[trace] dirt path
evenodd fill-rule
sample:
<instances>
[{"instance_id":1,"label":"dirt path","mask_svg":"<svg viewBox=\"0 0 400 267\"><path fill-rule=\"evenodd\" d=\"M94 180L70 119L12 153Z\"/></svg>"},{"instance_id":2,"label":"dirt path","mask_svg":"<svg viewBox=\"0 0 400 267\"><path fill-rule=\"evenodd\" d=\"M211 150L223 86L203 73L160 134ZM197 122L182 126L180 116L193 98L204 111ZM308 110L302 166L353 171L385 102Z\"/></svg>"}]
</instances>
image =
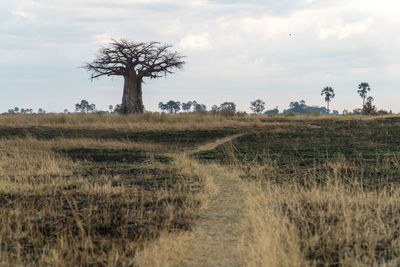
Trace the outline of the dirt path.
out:
<instances>
[{"instance_id":1,"label":"dirt path","mask_svg":"<svg viewBox=\"0 0 400 267\"><path fill-rule=\"evenodd\" d=\"M198 147L189 153L195 153L214 149L220 145L230 142L244 135L243 133L239 133L241 134L237 134L223 138L219 139L214 142L203 145L202 145Z\"/></svg>"},{"instance_id":2,"label":"dirt path","mask_svg":"<svg viewBox=\"0 0 400 267\"><path fill-rule=\"evenodd\" d=\"M242 189L243 187L241 182L233 171L227 167L220 166L216 164L201 164L194 162L189 157L189 151L179 155L175 155L177 165L185 168L189 168L191 173L197 173L205 179L205 195L201 197L204 204L199 215L199 219L191 232L187 232L175 234L165 234L156 240L148 243L142 251L136 255L134 262L139 266L154 266L159 267L170 266L239 266L239 258L237 250L241 235L238 231L238 224L242 221L244 214L244 195ZM231 141L243 134L238 134L223 138L190 151L192 153L214 149L218 146Z\"/></svg>"},{"instance_id":3,"label":"dirt path","mask_svg":"<svg viewBox=\"0 0 400 267\"><path fill-rule=\"evenodd\" d=\"M240 182L230 170L224 167L213 164L214 165L200 165L200 168L207 170L208 175L216 190L213 194L209 196L205 207L200 214L200 218L195 227L189 239L187 252L184 266L238 266L238 258L237 247L239 240L239 236L236 230L244 209L243 198ZM198 148L195 152L203 151L213 149L242 135L242 134L236 135L221 139L214 142Z\"/></svg>"}]
</instances>

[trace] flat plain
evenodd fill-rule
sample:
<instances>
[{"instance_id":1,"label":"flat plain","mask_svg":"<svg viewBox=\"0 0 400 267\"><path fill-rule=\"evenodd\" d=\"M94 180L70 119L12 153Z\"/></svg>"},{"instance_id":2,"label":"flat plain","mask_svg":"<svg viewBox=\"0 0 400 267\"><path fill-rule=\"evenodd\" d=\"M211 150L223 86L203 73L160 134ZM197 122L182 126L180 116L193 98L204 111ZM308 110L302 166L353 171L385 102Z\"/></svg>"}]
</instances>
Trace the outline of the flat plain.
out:
<instances>
[{"instance_id":1,"label":"flat plain","mask_svg":"<svg viewBox=\"0 0 400 267\"><path fill-rule=\"evenodd\" d=\"M138 116L127 116L98 114L74 115L2 115L0 121L0 265L9 266L199 266L323 266L398 265L400 255L400 116L373 117L365 116L227 116L204 114L183 114L171 115L146 113Z\"/></svg>"}]
</instances>

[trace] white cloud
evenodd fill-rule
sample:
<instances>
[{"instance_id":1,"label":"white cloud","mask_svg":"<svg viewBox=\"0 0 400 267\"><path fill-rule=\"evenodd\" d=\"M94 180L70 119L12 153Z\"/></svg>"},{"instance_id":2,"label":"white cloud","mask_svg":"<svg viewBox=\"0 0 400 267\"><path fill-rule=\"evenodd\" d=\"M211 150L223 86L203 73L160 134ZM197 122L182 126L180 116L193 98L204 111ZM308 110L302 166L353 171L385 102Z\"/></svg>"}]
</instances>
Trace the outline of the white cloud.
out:
<instances>
[{"instance_id":1,"label":"white cloud","mask_svg":"<svg viewBox=\"0 0 400 267\"><path fill-rule=\"evenodd\" d=\"M309 24L309 18L303 14L295 13L290 16L285 17L275 16L266 15L258 17L251 16L240 19L240 24L239 29L243 31L244 34L250 35L257 40L261 40L274 39L284 36L286 37L290 34L300 33L300 31L303 31L306 25L304 24Z\"/></svg>"},{"instance_id":2,"label":"white cloud","mask_svg":"<svg viewBox=\"0 0 400 267\"><path fill-rule=\"evenodd\" d=\"M192 50L205 51L210 49L211 47L209 33L205 32L204 33L198 34L191 34L187 35L183 38L181 40L178 46L180 48L186 50Z\"/></svg>"},{"instance_id":3,"label":"white cloud","mask_svg":"<svg viewBox=\"0 0 400 267\"><path fill-rule=\"evenodd\" d=\"M112 35L107 32L106 33L98 34L94 35L93 38L97 44L102 45L104 45L109 44L112 38L118 39L120 39L114 36L110 36Z\"/></svg>"},{"instance_id":4,"label":"white cloud","mask_svg":"<svg viewBox=\"0 0 400 267\"><path fill-rule=\"evenodd\" d=\"M22 9L18 9L13 12L13 13L16 17L28 20L28 21L32 21L36 19L37 17L34 13L21 10Z\"/></svg>"},{"instance_id":5,"label":"white cloud","mask_svg":"<svg viewBox=\"0 0 400 267\"><path fill-rule=\"evenodd\" d=\"M357 22L353 23L349 23L345 24L346 23L341 22L333 26L319 29L318 38L321 39L326 39L330 37L334 37L340 40L355 35L365 33L371 27L373 23L373 20L370 16L370 18Z\"/></svg>"},{"instance_id":6,"label":"white cloud","mask_svg":"<svg viewBox=\"0 0 400 267\"><path fill-rule=\"evenodd\" d=\"M0 64L5 70L5 77L12 74L6 63L14 63L19 70L25 68L21 62L28 62L44 69L51 68L60 63L70 62L71 72L83 62L91 60L99 45L105 45L113 38L127 38L133 41L158 41L171 44L188 57L185 71L165 80L151 82L147 85L154 93L154 99L178 95L175 82L179 79L183 91L191 94L199 88L206 91L204 95L218 94L221 99L229 95L233 101L245 101L243 87L249 88L247 93L252 94L251 88L258 88L260 94L269 88L302 94L331 82L344 85L370 79L400 83L398 78L400 54L397 48L400 44L400 18L396 13L400 5L398 0L287 0L184 0L68 0L15 0L0 2L0 30L3 41L0 45L0 51L3 55ZM282 106L288 103L287 96L281 96L287 102L275 104ZM95 87L109 79L104 79L91 86ZM268 92L267 96L274 99L274 93ZM218 72L214 71L213 66L218 66ZM83 81L87 78L83 72ZM158 87L167 89L158 91ZM41 80L51 79L47 76Z\"/></svg>"},{"instance_id":7,"label":"white cloud","mask_svg":"<svg viewBox=\"0 0 400 267\"><path fill-rule=\"evenodd\" d=\"M24 1L17 1L13 4L15 4L14 10L10 12L16 17L20 19L26 20L30 22L32 22L37 19L36 9L40 6L40 3L36 2L32 0L28 0Z\"/></svg>"}]
</instances>

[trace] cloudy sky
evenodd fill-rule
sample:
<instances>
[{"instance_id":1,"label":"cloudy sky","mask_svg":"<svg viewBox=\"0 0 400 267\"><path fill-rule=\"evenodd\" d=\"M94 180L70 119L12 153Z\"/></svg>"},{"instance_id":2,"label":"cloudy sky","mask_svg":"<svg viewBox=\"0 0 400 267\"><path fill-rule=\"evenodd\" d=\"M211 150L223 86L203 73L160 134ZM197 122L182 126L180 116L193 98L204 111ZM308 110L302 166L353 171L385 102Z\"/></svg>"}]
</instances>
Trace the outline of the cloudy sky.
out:
<instances>
[{"instance_id":1,"label":"cloudy sky","mask_svg":"<svg viewBox=\"0 0 400 267\"><path fill-rule=\"evenodd\" d=\"M269 109L278 106L280 110L287 108L289 102L304 99L309 105L325 105L320 92L326 85L335 88L336 96L331 105L332 109L349 110L361 106L362 100L356 93L359 82L368 82L372 89L371 94L379 108L400 112L400 18L398 14L400 4L397 0L213 0L1 0L0 5L0 113L16 106L37 110L40 106L48 111L74 110L74 104L84 98L96 104L99 109L107 109L108 105L121 102L123 80L118 77L106 77L90 82L88 72L78 67L92 60L100 45L107 45L111 38L126 38L132 41L158 41L170 44L187 57L184 71L156 80L146 80L144 87L144 104L148 110L157 110L158 102L172 99L181 101L196 100L209 106L231 100L238 105L238 109L248 111L250 101L259 98L264 99Z\"/></svg>"}]
</instances>

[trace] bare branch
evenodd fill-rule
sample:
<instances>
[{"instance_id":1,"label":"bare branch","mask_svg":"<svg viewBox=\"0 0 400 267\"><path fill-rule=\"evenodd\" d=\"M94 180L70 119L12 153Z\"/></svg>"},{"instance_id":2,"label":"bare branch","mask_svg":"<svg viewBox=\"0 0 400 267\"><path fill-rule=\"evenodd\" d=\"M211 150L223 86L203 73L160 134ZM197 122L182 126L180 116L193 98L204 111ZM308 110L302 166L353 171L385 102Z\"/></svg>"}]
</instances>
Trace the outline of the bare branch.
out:
<instances>
[{"instance_id":1,"label":"bare branch","mask_svg":"<svg viewBox=\"0 0 400 267\"><path fill-rule=\"evenodd\" d=\"M100 48L95 60L93 62L85 64L84 68L88 70L91 74L91 79L97 78L103 76L119 75L126 76L134 74L141 78L146 77L153 78L157 78L172 74L174 70L181 69L185 63L183 59L185 58L177 52L170 52L171 45L163 45L157 42L139 43L130 42L124 39L118 40L113 39L109 46Z\"/></svg>"}]
</instances>

